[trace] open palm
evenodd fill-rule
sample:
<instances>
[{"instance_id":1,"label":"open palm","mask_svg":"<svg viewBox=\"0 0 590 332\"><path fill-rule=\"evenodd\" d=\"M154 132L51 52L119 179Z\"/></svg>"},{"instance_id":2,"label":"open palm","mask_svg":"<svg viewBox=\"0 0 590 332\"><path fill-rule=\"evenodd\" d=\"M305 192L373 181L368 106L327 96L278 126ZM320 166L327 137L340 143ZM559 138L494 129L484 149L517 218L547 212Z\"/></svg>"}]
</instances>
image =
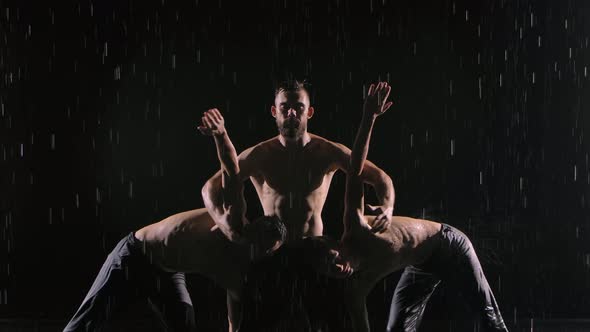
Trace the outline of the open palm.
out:
<instances>
[{"instance_id":1,"label":"open palm","mask_svg":"<svg viewBox=\"0 0 590 332\"><path fill-rule=\"evenodd\" d=\"M393 102L387 100L389 96L391 89L387 82L379 82L377 85L373 84L370 85L368 93L365 99L364 106L364 112L369 115L379 116L389 109Z\"/></svg>"}]
</instances>

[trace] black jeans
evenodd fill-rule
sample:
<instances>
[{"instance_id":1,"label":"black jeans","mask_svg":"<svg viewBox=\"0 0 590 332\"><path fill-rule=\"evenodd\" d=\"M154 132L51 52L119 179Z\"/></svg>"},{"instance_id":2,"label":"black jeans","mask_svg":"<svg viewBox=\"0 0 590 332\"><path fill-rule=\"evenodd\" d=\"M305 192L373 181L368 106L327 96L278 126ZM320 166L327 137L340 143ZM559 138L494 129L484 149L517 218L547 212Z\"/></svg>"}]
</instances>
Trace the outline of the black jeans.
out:
<instances>
[{"instance_id":1,"label":"black jeans","mask_svg":"<svg viewBox=\"0 0 590 332\"><path fill-rule=\"evenodd\" d=\"M131 233L117 244L105 261L95 280L79 308L65 328L63 332L78 331L107 331L106 324L117 310L124 306L143 300L154 312L164 331L193 331L195 327L195 318L192 303L186 285L185 274L179 273L165 272L151 264L142 251L141 242Z\"/></svg>"},{"instance_id":2,"label":"black jeans","mask_svg":"<svg viewBox=\"0 0 590 332\"><path fill-rule=\"evenodd\" d=\"M406 267L395 290L390 309L387 331L416 331L422 319L427 302L441 280L461 293L468 302L469 306L479 315L481 328L485 331L507 331L496 301L484 274L474 249L468 237L457 229L442 223L441 233L441 245L425 263L418 266L410 266Z\"/></svg>"}]
</instances>

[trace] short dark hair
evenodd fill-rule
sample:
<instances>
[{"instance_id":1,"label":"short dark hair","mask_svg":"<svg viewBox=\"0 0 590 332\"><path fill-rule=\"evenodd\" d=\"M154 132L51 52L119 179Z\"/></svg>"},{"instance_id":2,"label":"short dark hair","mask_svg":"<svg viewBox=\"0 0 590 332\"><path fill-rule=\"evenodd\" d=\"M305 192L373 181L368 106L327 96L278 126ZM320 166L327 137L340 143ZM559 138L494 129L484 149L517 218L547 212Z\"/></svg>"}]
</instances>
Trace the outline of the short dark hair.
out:
<instances>
[{"instance_id":1,"label":"short dark hair","mask_svg":"<svg viewBox=\"0 0 590 332\"><path fill-rule=\"evenodd\" d=\"M275 97L281 92L283 91L288 92L292 92L305 91L308 95L310 98L310 94L309 89L310 85L308 81L304 80L300 81L301 80L291 79L293 80L288 80L280 82L276 85L275 92Z\"/></svg>"},{"instance_id":2,"label":"short dark hair","mask_svg":"<svg viewBox=\"0 0 590 332\"><path fill-rule=\"evenodd\" d=\"M287 229L285 224L276 216L262 216L247 225L249 229L250 234L254 237L252 240L260 244L262 243L267 244L273 243L276 241L285 242L287 238Z\"/></svg>"}]
</instances>

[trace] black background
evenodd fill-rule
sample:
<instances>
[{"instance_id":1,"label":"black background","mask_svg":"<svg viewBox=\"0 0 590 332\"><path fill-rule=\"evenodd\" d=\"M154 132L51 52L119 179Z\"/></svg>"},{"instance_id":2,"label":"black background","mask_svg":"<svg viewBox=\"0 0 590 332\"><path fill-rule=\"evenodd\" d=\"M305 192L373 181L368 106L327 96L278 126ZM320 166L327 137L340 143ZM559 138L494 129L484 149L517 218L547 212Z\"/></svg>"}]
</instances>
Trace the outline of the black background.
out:
<instances>
[{"instance_id":1,"label":"black background","mask_svg":"<svg viewBox=\"0 0 590 332\"><path fill-rule=\"evenodd\" d=\"M392 87L393 108L377 122L369 158L391 175L397 193L395 215L419 216L449 223L464 230L473 240L507 322L521 326L532 319L583 318L590 314L590 260L588 211L590 180L588 153L588 85L590 10L586 1L451 1L211 1L76 1L42 2L0 1L0 318L65 321L76 310L105 256L123 234L180 211L203 207L199 189L218 167L212 142L195 131L202 111L217 106L225 116L229 133L239 151L277 133L271 113L274 83L288 78L307 79L311 84L311 101L317 112L309 123L309 131L350 146L358 123L363 97L369 83L386 79ZM190 280L200 326L223 328L225 313L223 291L197 276ZM336 236L340 233L344 175L340 172L335 178L323 213L326 233ZM382 331L397 274L378 285L368 302L374 329ZM426 317L428 321L447 320L452 301L443 288L434 298ZM252 188L248 188L249 216L262 213Z\"/></svg>"}]
</instances>

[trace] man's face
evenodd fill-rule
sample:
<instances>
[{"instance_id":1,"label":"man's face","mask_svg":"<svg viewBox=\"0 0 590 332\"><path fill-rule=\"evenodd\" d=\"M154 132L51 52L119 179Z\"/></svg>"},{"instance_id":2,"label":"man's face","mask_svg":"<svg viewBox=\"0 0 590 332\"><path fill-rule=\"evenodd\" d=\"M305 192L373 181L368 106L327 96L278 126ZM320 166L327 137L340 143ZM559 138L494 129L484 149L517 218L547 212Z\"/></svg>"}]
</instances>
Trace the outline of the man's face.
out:
<instances>
[{"instance_id":1,"label":"man's face","mask_svg":"<svg viewBox=\"0 0 590 332\"><path fill-rule=\"evenodd\" d=\"M288 139L297 139L302 137L307 131L307 121L313 114L313 107L309 107L309 96L305 90L291 91L286 91L282 90L275 98L275 105L271 107L271 112L276 121L280 135Z\"/></svg>"}]
</instances>

